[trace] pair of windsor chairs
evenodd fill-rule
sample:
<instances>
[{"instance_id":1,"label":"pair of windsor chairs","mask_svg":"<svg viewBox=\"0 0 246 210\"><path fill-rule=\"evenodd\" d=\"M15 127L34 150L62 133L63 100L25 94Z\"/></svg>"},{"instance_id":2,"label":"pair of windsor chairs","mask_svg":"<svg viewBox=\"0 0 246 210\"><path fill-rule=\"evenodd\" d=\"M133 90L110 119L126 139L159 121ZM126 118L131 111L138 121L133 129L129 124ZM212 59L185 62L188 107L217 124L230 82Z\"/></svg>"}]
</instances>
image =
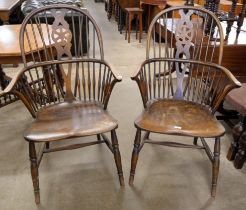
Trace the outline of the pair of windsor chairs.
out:
<instances>
[{"instance_id":1,"label":"pair of windsor chairs","mask_svg":"<svg viewBox=\"0 0 246 210\"><path fill-rule=\"evenodd\" d=\"M39 167L43 154L63 150L75 149L96 144L105 143L113 154L118 172L120 185L124 186L124 181L119 147L116 132L118 125L116 120L106 111L111 92L115 84L121 81L121 77L114 74L110 67L104 59L102 36L97 25L88 12L71 6L63 5L52 5L35 10L26 17L22 25L20 36L20 44L24 65L2 94L13 94L20 98L31 114L34 119L24 133L24 138L29 144L29 153L31 165L31 174L34 188L35 202L40 204L39 177ZM144 107L143 113L134 121L137 129L132 156L129 184L133 184L136 166L139 154L145 143L157 144L178 147L204 149L212 163L212 196L215 196L219 168L220 138L225 132L224 128L213 116L219 105L230 90L241 85L227 69L220 66L223 48L223 32L219 22L215 15L205 9L186 6L167 9L158 14L151 23L148 34L146 59L141 66L139 71L132 79L136 81L139 87ZM155 133L186 136L194 137L194 144L190 145L171 142L150 140L150 133ZM98 136L95 141L56 147L52 147L51 142L93 135ZM83 53L82 29L86 30L87 44L87 51ZM66 22L68 15L72 23L76 22L81 30L74 34L73 25ZM205 138L214 139L214 153L210 150ZM43 146L41 152L37 153L36 148L41 142ZM203 146L199 146L197 142L199 137ZM111 140L107 137L105 133L111 133ZM74 55L69 51L74 48ZM141 139L142 131L146 134ZM81 26L86 22L86 28ZM54 23L49 24L52 18Z\"/></svg>"}]
</instances>

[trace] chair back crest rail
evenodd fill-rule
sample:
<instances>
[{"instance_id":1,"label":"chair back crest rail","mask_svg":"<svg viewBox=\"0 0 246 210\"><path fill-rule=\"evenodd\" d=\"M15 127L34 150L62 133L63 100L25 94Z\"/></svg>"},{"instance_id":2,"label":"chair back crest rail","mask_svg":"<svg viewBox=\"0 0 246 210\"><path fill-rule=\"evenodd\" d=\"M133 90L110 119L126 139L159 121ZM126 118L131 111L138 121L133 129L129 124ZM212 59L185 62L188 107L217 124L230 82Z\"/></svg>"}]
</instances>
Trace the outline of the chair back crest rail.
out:
<instances>
[{"instance_id":1,"label":"chair back crest rail","mask_svg":"<svg viewBox=\"0 0 246 210\"><path fill-rule=\"evenodd\" d=\"M218 19L213 13L203 8L199 8L188 6L183 6L181 7L169 8L159 13L153 20L150 25L147 38L146 59L163 57L168 58L182 58L216 63L221 64L223 49L224 37L222 28Z\"/></svg>"},{"instance_id":2,"label":"chair back crest rail","mask_svg":"<svg viewBox=\"0 0 246 210\"><path fill-rule=\"evenodd\" d=\"M145 108L155 100L164 99L175 99L191 101L205 106L213 113L216 111L219 105L228 92L234 88L240 86L240 82L238 82L230 72L230 71L218 65L199 61L181 59L161 58L154 58L145 61L142 65L138 74L134 77L131 78L137 82L141 93L143 104ZM185 72L186 69L190 73L182 76L182 83L173 70L176 66L181 66Z\"/></svg>"}]
</instances>

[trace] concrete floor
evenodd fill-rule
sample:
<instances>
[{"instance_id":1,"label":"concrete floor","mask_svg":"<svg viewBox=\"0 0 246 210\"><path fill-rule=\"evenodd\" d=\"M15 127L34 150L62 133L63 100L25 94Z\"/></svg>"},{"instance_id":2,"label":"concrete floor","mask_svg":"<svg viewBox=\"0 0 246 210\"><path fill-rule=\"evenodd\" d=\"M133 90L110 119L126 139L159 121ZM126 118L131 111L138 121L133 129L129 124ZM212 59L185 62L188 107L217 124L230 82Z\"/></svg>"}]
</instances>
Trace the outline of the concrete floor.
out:
<instances>
[{"instance_id":1,"label":"concrete floor","mask_svg":"<svg viewBox=\"0 0 246 210\"><path fill-rule=\"evenodd\" d=\"M1 144L0 151L0 209L27 210L32 209L49 210L75 209L92 210L157 210L161 209L174 210L242 210L246 209L246 201L245 197L246 185L245 177L246 173L246 166L241 170L236 170L226 158L226 154L231 140L231 131L227 128L226 135L222 138L221 153L221 164L217 196L215 200L211 199L210 194L211 172L211 164L203 150L179 149L158 146L146 145L141 152L137 168L134 187L129 187L127 183L129 175L131 154L135 132L133 122L142 109L141 99L136 84L128 78L135 73L145 57L145 47L146 33L141 44L136 41L133 33L131 45L124 40L124 34L120 35L117 29L117 25L114 20L108 21L104 9L104 3L95 3L91 0L84 0L86 6L99 25L103 35L106 60L112 65L114 70L123 75L123 82L116 85L109 103L109 111L119 122L118 136L126 185L124 188L120 188L113 157L105 145L93 146L76 150L53 153L44 156L40 169L41 205L35 206L33 191L29 167L28 152L28 144L22 139L22 133L32 118L21 103L17 102L1 109L0 114L0 125L1 131L0 140ZM9 74L13 74L17 69L8 69ZM160 140L160 136L151 135ZM176 141L184 139L175 137ZM175 138L166 136L170 139Z\"/></svg>"}]
</instances>

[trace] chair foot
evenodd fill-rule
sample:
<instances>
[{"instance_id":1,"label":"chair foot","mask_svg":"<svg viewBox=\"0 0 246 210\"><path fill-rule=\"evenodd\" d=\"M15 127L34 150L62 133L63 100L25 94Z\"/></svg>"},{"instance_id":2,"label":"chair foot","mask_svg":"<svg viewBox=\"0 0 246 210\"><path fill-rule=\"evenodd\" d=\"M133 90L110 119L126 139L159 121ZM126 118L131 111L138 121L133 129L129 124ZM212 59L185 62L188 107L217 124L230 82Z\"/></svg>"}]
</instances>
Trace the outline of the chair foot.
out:
<instances>
[{"instance_id":1,"label":"chair foot","mask_svg":"<svg viewBox=\"0 0 246 210\"><path fill-rule=\"evenodd\" d=\"M211 196L215 198L216 194L217 183L219 171L220 159L220 138L216 138L215 140L214 151L214 157L212 165L212 185Z\"/></svg>"},{"instance_id":2,"label":"chair foot","mask_svg":"<svg viewBox=\"0 0 246 210\"><path fill-rule=\"evenodd\" d=\"M112 130L111 133L111 138L113 150L114 157L118 173L120 185L123 186L124 186L124 181L123 172L122 168L121 157L119 149L118 141L117 136L115 130Z\"/></svg>"},{"instance_id":3,"label":"chair foot","mask_svg":"<svg viewBox=\"0 0 246 210\"><path fill-rule=\"evenodd\" d=\"M29 142L29 154L31 165L31 173L33 184L35 200L35 203L38 204L40 203L40 196L39 181L38 164L37 159L35 147L35 144L33 142Z\"/></svg>"},{"instance_id":4,"label":"chair foot","mask_svg":"<svg viewBox=\"0 0 246 210\"><path fill-rule=\"evenodd\" d=\"M137 163L140 150L141 134L141 130L139 129L138 128L136 134L135 138L133 152L132 151L131 167L129 181L129 185L131 185L132 187L133 183L135 174L135 171Z\"/></svg>"},{"instance_id":5,"label":"chair foot","mask_svg":"<svg viewBox=\"0 0 246 210\"><path fill-rule=\"evenodd\" d=\"M133 186L134 176L136 174L130 174L129 181L129 185L132 186Z\"/></svg>"},{"instance_id":6,"label":"chair foot","mask_svg":"<svg viewBox=\"0 0 246 210\"><path fill-rule=\"evenodd\" d=\"M39 192L34 192L35 200L35 202L37 205L40 204L40 192L38 191Z\"/></svg>"}]
</instances>

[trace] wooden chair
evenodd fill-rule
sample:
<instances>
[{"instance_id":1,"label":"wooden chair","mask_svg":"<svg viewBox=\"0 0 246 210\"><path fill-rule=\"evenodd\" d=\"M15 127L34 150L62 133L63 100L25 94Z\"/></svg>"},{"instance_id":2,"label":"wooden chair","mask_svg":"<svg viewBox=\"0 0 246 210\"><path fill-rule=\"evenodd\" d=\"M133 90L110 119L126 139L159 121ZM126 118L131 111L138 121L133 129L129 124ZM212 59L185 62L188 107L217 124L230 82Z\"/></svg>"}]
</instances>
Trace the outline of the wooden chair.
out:
<instances>
[{"instance_id":1,"label":"wooden chair","mask_svg":"<svg viewBox=\"0 0 246 210\"><path fill-rule=\"evenodd\" d=\"M134 180L136 166L140 151L145 143L176 147L204 149L212 164L212 188L211 195L215 197L219 170L220 138L224 134L225 130L223 126L213 116L222 100L230 90L241 85L228 70L216 64L211 63L213 58L212 54L206 55L208 49L213 48L214 41L218 47L221 53L217 58L220 63L223 47L223 34L218 19L210 12L202 8L197 8L186 6L166 9L157 15L152 22L148 31L147 50L147 59L143 62L139 71L132 79L137 82L142 98L144 109L141 115L136 119L135 124L137 130L132 154L129 184L132 185ZM155 141L150 139L150 133L183 136L188 136L195 140L193 144L181 143L166 141ZM212 36L210 31L205 32L208 23L216 25L215 30L214 37L207 36L207 34ZM214 152L211 151L206 140L210 141L214 141ZM174 13L179 14L179 18L171 19ZM158 41L156 39L156 31L160 35ZM201 140L202 145L197 144L197 139ZM197 21L201 21L199 27L197 27ZM198 39L198 31L200 34L200 42ZM154 43L151 48L150 42ZM220 36L216 38L217 32ZM158 24L162 21L163 25ZM146 134L142 136L142 132Z\"/></svg>"},{"instance_id":2,"label":"wooden chair","mask_svg":"<svg viewBox=\"0 0 246 210\"><path fill-rule=\"evenodd\" d=\"M116 133L117 121L106 111L110 95L115 84L121 80L121 76L116 76L112 71L110 67L104 59L102 38L98 26L88 12L72 6L64 5L51 5L34 11L26 17L23 23L20 34L20 42L24 65L24 69L20 71L5 90L3 94L13 94L19 97L32 115L34 119L24 133L24 138L29 144L29 153L31 164L31 172L36 204L40 203L39 180L39 167L43 154L56 151L76 149L82 147L98 144L105 143L113 154L114 156L121 187L124 183L120 153ZM73 23L81 24L80 29L85 20L87 27L86 37L88 45L88 49L86 54L83 53L82 31L74 31L67 22L67 18L71 18ZM86 141L75 144L68 143L70 139L88 136L97 136L97 140L90 142ZM66 140L67 144L63 146L55 147L50 143L61 140ZM72 44L76 45L75 52L75 56L72 57L70 49ZM43 145L39 154L36 150L37 145ZM53 19L53 23L46 22L46 17ZM35 37L35 43L30 43L30 37ZM112 144L106 134L106 133L110 133ZM27 26L37 30L27 30ZM45 35L49 41L43 42ZM79 39L74 38L79 35ZM77 39L79 42L75 43Z\"/></svg>"}]
</instances>

